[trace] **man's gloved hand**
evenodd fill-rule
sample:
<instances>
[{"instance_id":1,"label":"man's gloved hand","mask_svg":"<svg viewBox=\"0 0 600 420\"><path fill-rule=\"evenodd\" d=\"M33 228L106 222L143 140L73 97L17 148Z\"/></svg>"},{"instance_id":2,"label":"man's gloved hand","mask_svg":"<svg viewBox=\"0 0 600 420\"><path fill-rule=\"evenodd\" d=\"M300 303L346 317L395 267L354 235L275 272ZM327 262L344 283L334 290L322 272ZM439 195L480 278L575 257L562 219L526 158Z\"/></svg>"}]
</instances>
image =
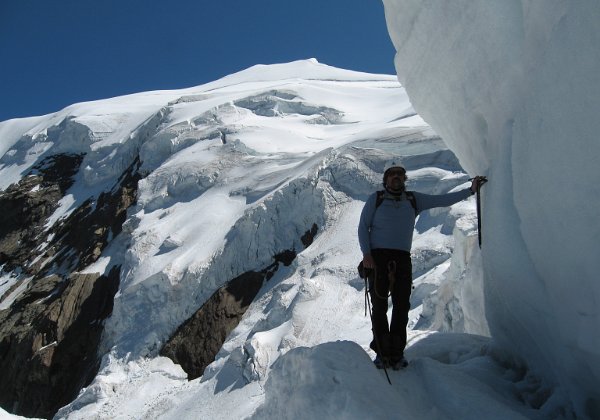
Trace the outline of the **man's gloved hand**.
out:
<instances>
[{"instance_id":1,"label":"man's gloved hand","mask_svg":"<svg viewBox=\"0 0 600 420\"><path fill-rule=\"evenodd\" d=\"M473 195L477 192L479 188L487 182L487 177L485 176L475 176L475 177L471 179L472 183L470 188Z\"/></svg>"},{"instance_id":2,"label":"man's gloved hand","mask_svg":"<svg viewBox=\"0 0 600 420\"><path fill-rule=\"evenodd\" d=\"M363 257L363 265L365 269L374 269L375 267L375 262L373 258L370 254L365 254Z\"/></svg>"}]
</instances>

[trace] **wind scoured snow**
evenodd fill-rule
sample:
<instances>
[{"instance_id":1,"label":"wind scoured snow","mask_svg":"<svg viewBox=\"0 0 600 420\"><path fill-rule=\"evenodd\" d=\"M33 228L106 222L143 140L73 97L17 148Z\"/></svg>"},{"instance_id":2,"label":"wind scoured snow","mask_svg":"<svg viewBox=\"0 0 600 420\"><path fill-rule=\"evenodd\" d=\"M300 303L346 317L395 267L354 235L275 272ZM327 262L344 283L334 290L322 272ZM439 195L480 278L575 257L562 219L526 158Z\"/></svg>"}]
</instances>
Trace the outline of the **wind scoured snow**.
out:
<instances>
[{"instance_id":1,"label":"wind scoured snow","mask_svg":"<svg viewBox=\"0 0 600 420\"><path fill-rule=\"evenodd\" d=\"M113 186L119 168L128 166L139 152L143 177L139 184L137 205L131 208L121 233L87 271L104 271L121 264L121 282L100 350L104 360L97 376L56 418L82 419L99 418L293 418L317 416L324 418L478 418L560 417L563 400L560 390L543 387L521 362L503 354L488 337L463 334L488 332L482 297L480 255L477 249L474 199L419 215L414 244L415 289L407 355L411 363L405 371L390 372L392 387L372 363L370 318L365 314L364 284L355 271L360 255L356 232L360 212L369 194L380 188L383 168L388 159L401 157L408 168L409 188L427 193L442 193L468 186L468 177L437 135L415 113L396 77L349 72L308 60L271 66L258 66L199 87L176 91L147 93L76 105L24 125L1 169L10 173L15 155L35 147L31 139L40 137L49 149L88 152L69 199L52 220L68 215L68 210L92 194ZM263 287L202 377L189 382L181 368L157 353L168 338L219 287L244 272L268 267L277 253L292 249L299 254L289 267L282 266ZM319 229L313 243L305 249L300 237L315 225ZM445 334L419 329L419 324L462 334ZM0 130L14 127L15 122L0 123Z\"/></svg>"}]
</instances>

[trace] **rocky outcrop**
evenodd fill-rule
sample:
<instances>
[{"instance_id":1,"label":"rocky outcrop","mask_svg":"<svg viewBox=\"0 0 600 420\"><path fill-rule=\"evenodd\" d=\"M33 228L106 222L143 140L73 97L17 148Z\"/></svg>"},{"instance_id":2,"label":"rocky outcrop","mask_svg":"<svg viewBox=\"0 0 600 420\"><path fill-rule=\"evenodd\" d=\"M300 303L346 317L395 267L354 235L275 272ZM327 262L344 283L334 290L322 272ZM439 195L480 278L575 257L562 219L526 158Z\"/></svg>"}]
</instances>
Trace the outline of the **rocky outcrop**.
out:
<instances>
[{"instance_id":1,"label":"rocky outcrop","mask_svg":"<svg viewBox=\"0 0 600 420\"><path fill-rule=\"evenodd\" d=\"M311 245L318 231L318 226L315 224L313 224L310 230L306 231L304 235L302 235L301 240L301 241L305 248Z\"/></svg>"},{"instance_id":2,"label":"rocky outcrop","mask_svg":"<svg viewBox=\"0 0 600 420\"><path fill-rule=\"evenodd\" d=\"M266 276L264 272L247 272L234 279L214 293L194 315L181 325L161 350L160 354L169 358L181 365L190 380L200 377L207 365L211 363L228 335L238 324L249 305L260 289Z\"/></svg>"},{"instance_id":3,"label":"rocky outcrop","mask_svg":"<svg viewBox=\"0 0 600 420\"><path fill-rule=\"evenodd\" d=\"M115 185L110 191L101 193L97 198L91 198L86 201L67 218L49 230L54 239L46 249L44 261L51 260L54 267L61 267L68 270L80 270L97 260L103 250L111 239L120 233L127 216L127 210L135 201L137 197L137 185L140 178L138 171L141 162L136 158L130 166L121 176ZM36 268L45 271L46 267L41 266Z\"/></svg>"},{"instance_id":4,"label":"rocky outcrop","mask_svg":"<svg viewBox=\"0 0 600 420\"><path fill-rule=\"evenodd\" d=\"M0 383L0 405L8 411L22 415L48 418L74 398L82 387L91 381L97 372L99 361L96 353L103 327L103 322L112 312L113 298L119 283L119 267L114 267L106 277L95 274L73 274L66 279L53 275L35 282L8 310L0 311L0 369L2 376Z\"/></svg>"},{"instance_id":5,"label":"rocky outcrop","mask_svg":"<svg viewBox=\"0 0 600 420\"><path fill-rule=\"evenodd\" d=\"M46 237L41 234L48 217L57 209L59 200L63 197L66 191L73 183L73 176L78 170L84 155L63 154L47 157L38 164L16 184L10 186L0 194L0 265L4 266L5 272L26 267L33 251L43 243Z\"/></svg>"},{"instance_id":6,"label":"rocky outcrop","mask_svg":"<svg viewBox=\"0 0 600 420\"><path fill-rule=\"evenodd\" d=\"M79 155L58 155L46 158L18 183L8 188L0 196L0 263L5 271L17 273L20 280L0 298L0 302L10 297L11 305L0 313L0 406L13 413L26 416L49 417L75 397L81 388L91 381L97 372L99 361L97 349L103 329L103 322L112 312L114 297L119 285L119 267L113 267L107 275L78 273L96 260L110 241L121 232L128 208L136 202L139 160L135 160L110 190L87 200L67 217L60 220L50 227L45 227L48 219L58 207L58 203L72 183L83 157ZM14 293L17 286L25 290L18 296Z\"/></svg>"},{"instance_id":7,"label":"rocky outcrop","mask_svg":"<svg viewBox=\"0 0 600 420\"><path fill-rule=\"evenodd\" d=\"M281 264L289 266L296 257L296 252L292 250L287 250L274 256L274 262L263 270L247 272L233 279L214 293L194 315L181 325L162 348L160 354L169 358L181 365L190 380L200 377L203 373L205 368L212 362L229 334L239 323L247 309L261 289L262 285L272 277ZM315 224L302 237L302 242L305 247L309 246L317 232L317 225Z\"/></svg>"}]
</instances>

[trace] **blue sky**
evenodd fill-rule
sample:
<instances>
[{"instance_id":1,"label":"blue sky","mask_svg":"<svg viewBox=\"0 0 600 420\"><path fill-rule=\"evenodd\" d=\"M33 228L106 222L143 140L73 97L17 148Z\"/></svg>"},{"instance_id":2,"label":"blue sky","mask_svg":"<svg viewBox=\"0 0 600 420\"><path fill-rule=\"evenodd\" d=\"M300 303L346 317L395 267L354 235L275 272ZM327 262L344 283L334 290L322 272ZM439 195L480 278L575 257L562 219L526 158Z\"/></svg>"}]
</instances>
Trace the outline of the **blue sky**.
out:
<instances>
[{"instance_id":1,"label":"blue sky","mask_svg":"<svg viewBox=\"0 0 600 420\"><path fill-rule=\"evenodd\" d=\"M394 50L386 29L382 0L73 0L0 0L0 121L12 118L47 114L61 109L73 103L150 90L183 88L202 84L254 65L286 62L314 57L323 63L343 68L375 73L394 74Z\"/></svg>"}]
</instances>

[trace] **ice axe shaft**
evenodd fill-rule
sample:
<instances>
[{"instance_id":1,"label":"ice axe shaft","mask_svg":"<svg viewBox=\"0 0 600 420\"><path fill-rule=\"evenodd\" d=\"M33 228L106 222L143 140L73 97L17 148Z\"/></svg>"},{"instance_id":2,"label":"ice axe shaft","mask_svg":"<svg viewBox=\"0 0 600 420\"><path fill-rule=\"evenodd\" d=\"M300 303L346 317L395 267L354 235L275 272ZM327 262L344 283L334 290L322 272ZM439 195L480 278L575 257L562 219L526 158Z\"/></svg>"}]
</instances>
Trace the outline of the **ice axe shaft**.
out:
<instances>
[{"instance_id":1,"label":"ice axe shaft","mask_svg":"<svg viewBox=\"0 0 600 420\"><path fill-rule=\"evenodd\" d=\"M472 180L479 178L479 182L477 183L476 192L476 200L478 235L478 240L479 248L481 248L482 242L482 227L481 204L481 193L480 195L481 186L485 184L488 181L486 176L480 176L469 179Z\"/></svg>"}]
</instances>

